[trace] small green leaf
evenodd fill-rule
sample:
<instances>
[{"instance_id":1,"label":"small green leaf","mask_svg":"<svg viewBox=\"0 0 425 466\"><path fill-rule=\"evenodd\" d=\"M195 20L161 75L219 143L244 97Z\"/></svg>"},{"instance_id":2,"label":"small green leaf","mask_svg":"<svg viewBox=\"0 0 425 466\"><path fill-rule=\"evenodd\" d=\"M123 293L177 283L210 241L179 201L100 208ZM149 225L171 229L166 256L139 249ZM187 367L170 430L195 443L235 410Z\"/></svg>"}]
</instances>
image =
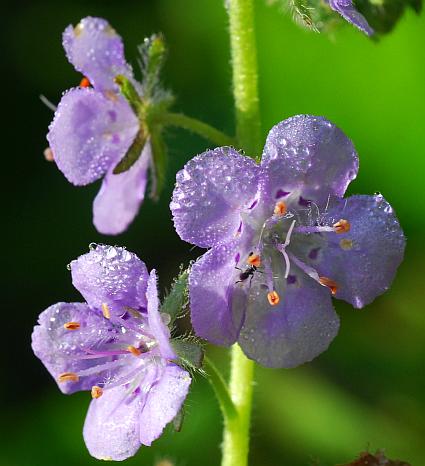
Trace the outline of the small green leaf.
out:
<instances>
[{"instance_id":1,"label":"small green leaf","mask_svg":"<svg viewBox=\"0 0 425 466\"><path fill-rule=\"evenodd\" d=\"M171 341L172 346L177 354L182 365L190 369L201 369L202 367L204 356L204 351L202 346L196 340L192 339L191 340L185 339L176 339Z\"/></svg>"},{"instance_id":2,"label":"small green leaf","mask_svg":"<svg viewBox=\"0 0 425 466\"><path fill-rule=\"evenodd\" d=\"M136 115L138 116L140 112L141 104L141 98L135 88L132 82L126 77L122 75L117 75L115 78L115 83L119 86L121 94L123 95L130 105Z\"/></svg>"},{"instance_id":3,"label":"small green leaf","mask_svg":"<svg viewBox=\"0 0 425 466\"><path fill-rule=\"evenodd\" d=\"M130 169L139 158L145 145L147 139L144 134L143 130L139 130L139 131L130 147L125 155L113 170L113 174L119 174L124 172Z\"/></svg>"},{"instance_id":4,"label":"small green leaf","mask_svg":"<svg viewBox=\"0 0 425 466\"><path fill-rule=\"evenodd\" d=\"M182 429L183 424L184 420L184 406L182 406L182 407L174 418L172 422L173 423L173 427L176 432L180 432Z\"/></svg>"},{"instance_id":5,"label":"small green leaf","mask_svg":"<svg viewBox=\"0 0 425 466\"><path fill-rule=\"evenodd\" d=\"M158 84L159 76L162 67L165 60L167 50L164 38L162 34L153 34L150 38L146 38L143 44L139 48L139 52L141 56L141 61L140 63L143 75L143 88L145 96L151 97L154 93Z\"/></svg>"},{"instance_id":6,"label":"small green leaf","mask_svg":"<svg viewBox=\"0 0 425 466\"><path fill-rule=\"evenodd\" d=\"M168 295L164 298L163 303L161 307L161 313L165 313L169 315L171 319L171 325L178 316L186 312L188 305L188 282L189 268L184 270L181 267L181 272L175 280Z\"/></svg>"}]
</instances>

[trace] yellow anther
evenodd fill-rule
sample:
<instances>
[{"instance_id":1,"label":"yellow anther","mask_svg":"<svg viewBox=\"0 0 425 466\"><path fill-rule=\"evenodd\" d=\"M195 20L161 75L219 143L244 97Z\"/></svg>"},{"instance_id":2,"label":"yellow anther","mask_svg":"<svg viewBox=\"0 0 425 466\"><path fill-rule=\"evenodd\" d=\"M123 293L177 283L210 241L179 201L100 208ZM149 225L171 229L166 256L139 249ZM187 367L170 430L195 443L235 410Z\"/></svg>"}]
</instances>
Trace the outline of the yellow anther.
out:
<instances>
[{"instance_id":1,"label":"yellow anther","mask_svg":"<svg viewBox=\"0 0 425 466\"><path fill-rule=\"evenodd\" d=\"M327 277L321 276L323 277L319 277L319 283L324 286L328 287L330 290L332 295L335 295L339 287L337 283L333 280Z\"/></svg>"},{"instance_id":2,"label":"yellow anther","mask_svg":"<svg viewBox=\"0 0 425 466\"><path fill-rule=\"evenodd\" d=\"M339 234L344 233L346 233L350 231L350 224L347 220L343 219L340 219L339 221L332 225L335 232Z\"/></svg>"},{"instance_id":3,"label":"yellow anther","mask_svg":"<svg viewBox=\"0 0 425 466\"><path fill-rule=\"evenodd\" d=\"M247 260L247 264L257 267L260 267L261 263L261 260L259 255L251 252L248 257Z\"/></svg>"},{"instance_id":4,"label":"yellow anther","mask_svg":"<svg viewBox=\"0 0 425 466\"><path fill-rule=\"evenodd\" d=\"M135 356L140 356L142 353L139 349L134 346L130 345L127 348L128 351Z\"/></svg>"},{"instance_id":5,"label":"yellow anther","mask_svg":"<svg viewBox=\"0 0 425 466\"><path fill-rule=\"evenodd\" d=\"M96 386L92 386L91 391L91 395L93 399L96 399L101 397L103 393L103 389L101 387L94 385Z\"/></svg>"},{"instance_id":6,"label":"yellow anther","mask_svg":"<svg viewBox=\"0 0 425 466\"><path fill-rule=\"evenodd\" d=\"M351 250L353 246L353 242L351 239L343 238L345 239L341 239L339 244L341 248L341 249L346 250Z\"/></svg>"},{"instance_id":7,"label":"yellow anther","mask_svg":"<svg viewBox=\"0 0 425 466\"><path fill-rule=\"evenodd\" d=\"M79 381L79 377L76 373L70 372L64 372L58 376L58 380L60 383L70 381L74 382L78 382Z\"/></svg>"},{"instance_id":8,"label":"yellow anther","mask_svg":"<svg viewBox=\"0 0 425 466\"><path fill-rule=\"evenodd\" d=\"M106 303L102 303L102 311L103 315L106 319L110 319L110 311L109 307Z\"/></svg>"},{"instance_id":9,"label":"yellow anther","mask_svg":"<svg viewBox=\"0 0 425 466\"><path fill-rule=\"evenodd\" d=\"M281 216L285 215L287 211L287 207L285 203L286 202L280 201L276 203L274 210L274 214L277 215Z\"/></svg>"},{"instance_id":10,"label":"yellow anther","mask_svg":"<svg viewBox=\"0 0 425 466\"><path fill-rule=\"evenodd\" d=\"M78 330L80 327L80 323L71 321L66 323L62 326L67 330Z\"/></svg>"},{"instance_id":11,"label":"yellow anther","mask_svg":"<svg viewBox=\"0 0 425 466\"><path fill-rule=\"evenodd\" d=\"M280 298L278 294L275 290L273 290L267 294L267 298L270 305L274 306L278 304L280 302Z\"/></svg>"}]
</instances>

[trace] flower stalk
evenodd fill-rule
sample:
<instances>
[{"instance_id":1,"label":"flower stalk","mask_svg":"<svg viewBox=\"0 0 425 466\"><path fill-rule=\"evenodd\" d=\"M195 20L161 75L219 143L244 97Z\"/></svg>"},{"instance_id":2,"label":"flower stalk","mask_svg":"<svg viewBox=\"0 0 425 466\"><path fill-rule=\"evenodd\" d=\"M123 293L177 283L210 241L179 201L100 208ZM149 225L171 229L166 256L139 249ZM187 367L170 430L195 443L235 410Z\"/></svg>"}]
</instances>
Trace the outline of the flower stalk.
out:
<instances>
[{"instance_id":1,"label":"flower stalk","mask_svg":"<svg viewBox=\"0 0 425 466\"><path fill-rule=\"evenodd\" d=\"M233 87L236 115L236 130L238 146L246 151L248 155L257 159L260 155L261 122L259 108L258 83L258 71L254 24L254 9L253 0L228 0L227 6L229 19L229 28L231 48ZM230 396L236 409L236 416L230 418L226 416L223 437L223 449L222 466L246 466L248 462L250 419L251 415L254 369L254 362L246 357L236 343L231 350Z\"/></svg>"}]
</instances>

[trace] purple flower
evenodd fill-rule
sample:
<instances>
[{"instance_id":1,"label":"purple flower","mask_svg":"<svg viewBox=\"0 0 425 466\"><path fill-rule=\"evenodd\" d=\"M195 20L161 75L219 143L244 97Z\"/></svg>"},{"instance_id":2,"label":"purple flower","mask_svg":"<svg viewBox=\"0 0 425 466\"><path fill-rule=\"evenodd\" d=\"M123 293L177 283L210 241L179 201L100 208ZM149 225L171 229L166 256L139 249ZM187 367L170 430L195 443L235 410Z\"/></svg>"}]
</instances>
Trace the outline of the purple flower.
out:
<instances>
[{"instance_id":1,"label":"purple flower","mask_svg":"<svg viewBox=\"0 0 425 466\"><path fill-rule=\"evenodd\" d=\"M154 270L149 275L145 265L136 255L123 248L100 245L71 263L73 283L88 303L57 303L42 312L32 337L33 350L56 380L61 391L67 394L82 390L91 390L93 399L90 405L84 427L84 438L91 455L100 459L122 460L135 454L141 444L147 445L160 436L164 428L177 414L188 392L191 379L188 373L173 362L177 357L170 343L170 333L159 310L156 274Z\"/></svg>"},{"instance_id":2,"label":"purple flower","mask_svg":"<svg viewBox=\"0 0 425 466\"><path fill-rule=\"evenodd\" d=\"M326 0L329 5L331 9L339 13L343 18L363 32L369 36L374 35L374 30L370 27L367 21L363 15L359 13L353 4L353 0Z\"/></svg>"},{"instance_id":3,"label":"purple flower","mask_svg":"<svg viewBox=\"0 0 425 466\"><path fill-rule=\"evenodd\" d=\"M191 269L189 284L192 323L198 335L216 344L229 345L237 341L247 356L266 366L275 367L293 367L312 359L325 350L338 332L339 320L332 306L331 296L347 301L357 308L363 307L389 288L403 256L405 239L393 210L380 194L369 196L358 195L342 199L347 186L357 175L358 159L352 143L337 127L322 117L299 115L279 123L269 133L260 165L228 146L208 151L192 159L178 174L171 206L176 230L182 239L198 246L211 249L198 259Z\"/></svg>"},{"instance_id":4,"label":"purple flower","mask_svg":"<svg viewBox=\"0 0 425 466\"><path fill-rule=\"evenodd\" d=\"M123 232L133 220L144 198L147 179L147 173L151 160L151 149L149 140L145 145L140 157L129 170L119 174L113 174L114 169L130 148L139 130L139 121L129 104L119 93L119 88L113 79L118 75L123 75L132 81L136 88L140 91L140 85L133 80L132 70L125 60L122 40L105 20L98 18L86 17L75 28L71 25L66 28L63 35L63 43L67 57L71 64L87 78L93 87L85 87L73 88L64 94L57 108L47 136L56 163L67 179L75 185L86 185L104 177L102 187L95 200L93 208L94 223L99 232L107 234L117 234Z\"/></svg>"}]
</instances>

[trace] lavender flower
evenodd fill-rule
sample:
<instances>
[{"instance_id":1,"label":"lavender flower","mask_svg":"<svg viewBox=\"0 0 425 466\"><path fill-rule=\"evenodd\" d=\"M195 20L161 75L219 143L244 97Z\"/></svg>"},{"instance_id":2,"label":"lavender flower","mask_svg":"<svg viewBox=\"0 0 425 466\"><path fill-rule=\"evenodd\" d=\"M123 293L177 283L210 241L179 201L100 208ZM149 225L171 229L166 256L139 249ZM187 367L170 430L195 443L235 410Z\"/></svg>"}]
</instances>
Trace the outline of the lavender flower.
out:
<instances>
[{"instance_id":1,"label":"lavender flower","mask_svg":"<svg viewBox=\"0 0 425 466\"><path fill-rule=\"evenodd\" d=\"M57 165L69 181L75 185L86 185L104 177L102 187L95 200L93 208L94 223L99 232L107 234L118 234L125 230L134 218L144 197L147 181L147 173L151 160L151 147L149 141L145 144L140 157L129 170L119 174L114 174L113 170L125 155L134 141L139 131L139 122L129 103L119 93L119 89L113 78L120 74L133 81L136 88L140 91L140 85L133 80L132 70L125 60L122 40L105 20L98 18L86 17L75 28L71 25L66 28L63 35L63 43L69 62L88 79L83 80L82 86L94 86L74 88L64 94L57 109L47 137Z\"/></svg>"},{"instance_id":2,"label":"lavender flower","mask_svg":"<svg viewBox=\"0 0 425 466\"><path fill-rule=\"evenodd\" d=\"M141 444L147 445L160 436L164 428L177 414L188 392L191 379L188 373L173 362L177 357L170 343L170 333L159 310L155 270L148 274L145 264L135 255L122 248L100 245L71 263L73 283L88 303L57 303L42 312L32 337L33 350L56 380L61 391L67 394L82 390L91 390L92 399L84 426L84 438L91 455L100 459L122 460L135 454Z\"/></svg>"},{"instance_id":3,"label":"lavender flower","mask_svg":"<svg viewBox=\"0 0 425 466\"><path fill-rule=\"evenodd\" d=\"M353 4L353 0L325 0L330 5L331 9L339 13L343 18L363 32L369 36L373 35L374 31L369 25L367 21L363 15L359 13Z\"/></svg>"},{"instance_id":4,"label":"lavender flower","mask_svg":"<svg viewBox=\"0 0 425 466\"><path fill-rule=\"evenodd\" d=\"M339 320L333 308L331 296L347 301L357 308L365 306L390 286L404 253L405 239L393 210L380 194L369 196L358 195L342 199L347 186L357 175L358 159L352 143L337 127L322 117L299 115L279 123L269 133L260 165L227 146L208 151L192 159L178 174L171 206L176 230L182 239L198 246L211 249L196 261L191 270L189 285L192 323L198 335L216 344L229 345L237 341L247 356L266 366L275 367L293 367L312 359L325 350L338 332Z\"/></svg>"}]
</instances>

